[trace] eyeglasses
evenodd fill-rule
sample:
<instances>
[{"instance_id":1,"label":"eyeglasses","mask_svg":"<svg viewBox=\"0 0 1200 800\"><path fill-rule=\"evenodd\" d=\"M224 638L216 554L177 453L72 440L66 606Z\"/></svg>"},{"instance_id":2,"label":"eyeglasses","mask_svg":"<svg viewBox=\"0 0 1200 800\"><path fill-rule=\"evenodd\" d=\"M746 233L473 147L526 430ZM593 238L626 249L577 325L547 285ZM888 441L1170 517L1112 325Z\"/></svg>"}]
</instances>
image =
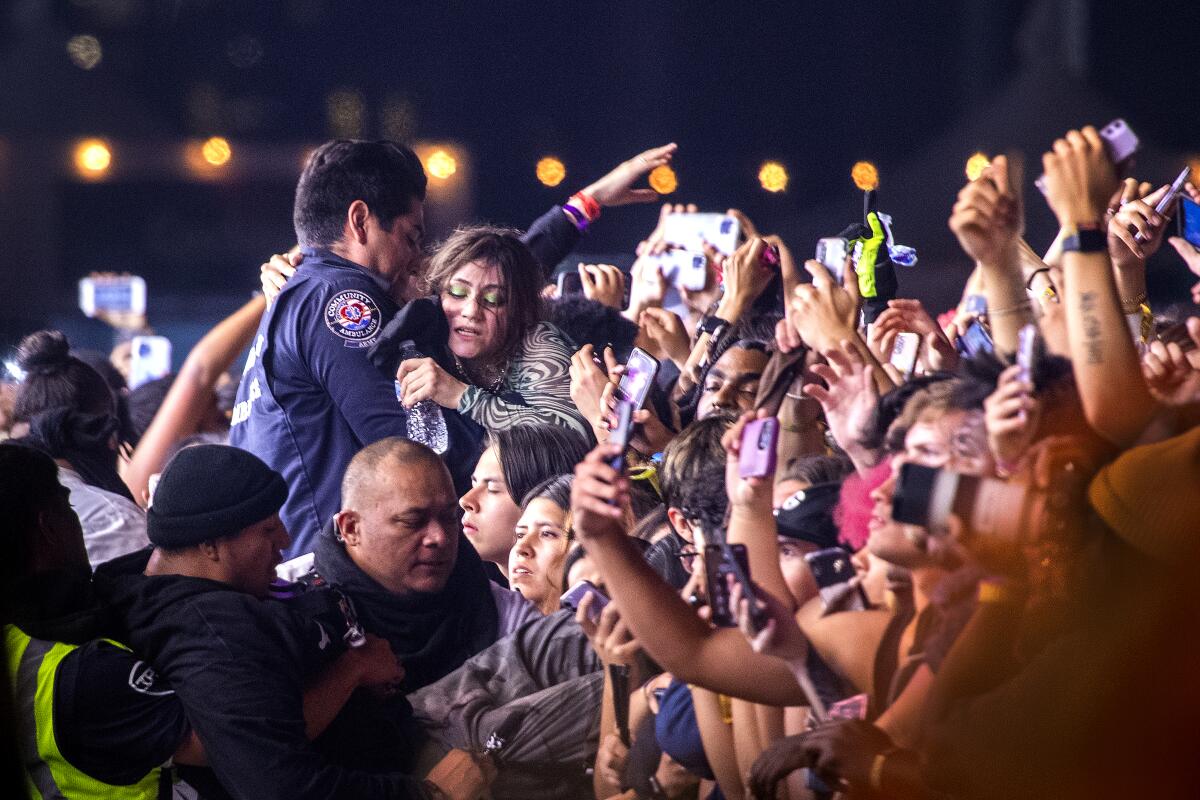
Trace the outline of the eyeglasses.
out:
<instances>
[{"instance_id":1,"label":"eyeglasses","mask_svg":"<svg viewBox=\"0 0 1200 800\"><path fill-rule=\"evenodd\" d=\"M678 555L682 567L688 574L692 574L695 559L698 553L694 548L687 546L682 549Z\"/></svg>"}]
</instances>

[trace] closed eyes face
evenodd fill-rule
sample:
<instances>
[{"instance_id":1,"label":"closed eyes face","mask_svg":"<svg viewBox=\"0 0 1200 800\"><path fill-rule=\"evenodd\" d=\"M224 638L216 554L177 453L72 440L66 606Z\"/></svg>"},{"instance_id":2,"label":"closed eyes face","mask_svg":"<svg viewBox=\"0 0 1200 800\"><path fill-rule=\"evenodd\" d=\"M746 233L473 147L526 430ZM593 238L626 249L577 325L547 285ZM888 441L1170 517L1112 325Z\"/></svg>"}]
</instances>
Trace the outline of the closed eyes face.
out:
<instances>
[{"instance_id":1,"label":"closed eyes face","mask_svg":"<svg viewBox=\"0 0 1200 800\"><path fill-rule=\"evenodd\" d=\"M513 530L521 514L519 506L512 500L499 462L497 448L493 446L488 448L480 458L472 475L472 486L458 502L464 512L462 520L464 534L473 544L483 560L497 563L503 569L507 569L509 553L514 543Z\"/></svg>"},{"instance_id":2,"label":"closed eyes face","mask_svg":"<svg viewBox=\"0 0 1200 800\"><path fill-rule=\"evenodd\" d=\"M456 356L463 359L486 358L496 353L502 345L508 319L508 294L501 271L496 265L483 262L472 262L454 273L441 291L441 302L450 330L448 344Z\"/></svg>"},{"instance_id":3,"label":"closed eyes face","mask_svg":"<svg viewBox=\"0 0 1200 800\"><path fill-rule=\"evenodd\" d=\"M697 418L702 419L715 412L722 411L739 413L752 408L757 394L759 380L767 362L767 354L759 350L734 347L724 353L708 370L697 410Z\"/></svg>"}]
</instances>

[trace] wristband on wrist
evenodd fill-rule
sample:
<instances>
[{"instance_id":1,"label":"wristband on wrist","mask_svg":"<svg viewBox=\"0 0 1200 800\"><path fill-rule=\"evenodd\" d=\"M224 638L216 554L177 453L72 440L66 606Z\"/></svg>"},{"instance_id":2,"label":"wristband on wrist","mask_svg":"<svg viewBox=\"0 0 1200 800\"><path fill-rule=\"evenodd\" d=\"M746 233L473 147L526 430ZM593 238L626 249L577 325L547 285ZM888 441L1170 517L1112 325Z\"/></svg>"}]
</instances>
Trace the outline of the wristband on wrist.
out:
<instances>
[{"instance_id":1,"label":"wristband on wrist","mask_svg":"<svg viewBox=\"0 0 1200 800\"><path fill-rule=\"evenodd\" d=\"M589 221L583 212L568 202L561 207L577 228L581 233L586 231L589 225Z\"/></svg>"},{"instance_id":2,"label":"wristband on wrist","mask_svg":"<svg viewBox=\"0 0 1200 800\"><path fill-rule=\"evenodd\" d=\"M1107 252L1107 236L1101 224L1096 222L1062 226L1064 236L1061 247L1063 252L1095 253L1100 252Z\"/></svg>"},{"instance_id":3,"label":"wristband on wrist","mask_svg":"<svg viewBox=\"0 0 1200 800\"><path fill-rule=\"evenodd\" d=\"M581 191L571 196L570 200L576 202L589 223L595 222L601 216L601 206L593 197Z\"/></svg>"},{"instance_id":4,"label":"wristband on wrist","mask_svg":"<svg viewBox=\"0 0 1200 800\"><path fill-rule=\"evenodd\" d=\"M729 327L730 323L714 314L703 317L697 328L698 333L704 333L709 334L710 338L715 338L716 332L722 328Z\"/></svg>"}]
</instances>

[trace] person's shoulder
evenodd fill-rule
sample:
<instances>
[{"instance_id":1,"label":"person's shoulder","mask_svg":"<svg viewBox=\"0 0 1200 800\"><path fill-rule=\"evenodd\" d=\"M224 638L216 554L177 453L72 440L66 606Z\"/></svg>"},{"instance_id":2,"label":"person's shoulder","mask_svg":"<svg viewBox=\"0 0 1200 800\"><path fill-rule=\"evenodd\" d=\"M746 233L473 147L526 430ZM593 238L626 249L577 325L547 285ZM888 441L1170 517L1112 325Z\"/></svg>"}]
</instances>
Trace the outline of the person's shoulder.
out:
<instances>
[{"instance_id":1,"label":"person's shoulder","mask_svg":"<svg viewBox=\"0 0 1200 800\"><path fill-rule=\"evenodd\" d=\"M551 322L543 320L536 323L526 334L523 340L523 349L526 356L531 357L543 356L549 354L565 354L568 359L575 349L567 335L559 328Z\"/></svg>"},{"instance_id":2,"label":"person's shoulder","mask_svg":"<svg viewBox=\"0 0 1200 800\"><path fill-rule=\"evenodd\" d=\"M540 618L541 614L533 605L517 591L507 589L489 581L489 586L499 616L498 631L498 637L502 638L508 635L532 619Z\"/></svg>"}]
</instances>

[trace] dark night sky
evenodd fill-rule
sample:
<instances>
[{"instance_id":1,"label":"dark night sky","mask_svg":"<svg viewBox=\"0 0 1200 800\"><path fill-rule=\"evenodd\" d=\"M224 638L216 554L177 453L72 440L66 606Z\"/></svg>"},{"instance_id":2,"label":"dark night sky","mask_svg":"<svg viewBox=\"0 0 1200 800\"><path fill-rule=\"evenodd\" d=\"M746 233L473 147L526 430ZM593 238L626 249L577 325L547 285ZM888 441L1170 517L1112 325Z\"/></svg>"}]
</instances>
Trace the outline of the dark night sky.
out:
<instances>
[{"instance_id":1,"label":"dark night sky","mask_svg":"<svg viewBox=\"0 0 1200 800\"><path fill-rule=\"evenodd\" d=\"M476 216L521 227L563 194L648 145L678 140L679 199L716 209L738 204L769 229L785 230L809 208L839 196L853 202L848 166L860 157L877 161L885 179L928 139L944 133L1003 87L1019 67L1017 31L1034 0L833 4L826 2L425 2L342 0L63 0L57 3L19 0L8 13L0 11L0 57L39 47L65 62L64 42L75 33L95 33L104 45L104 61L92 73L66 67L44 86L33 80L15 90L33 95L58 92L58 80L85 94L118 93L166 136L179 138L220 133L234 140L315 142L329 135L324 98L338 87L358 90L366 100L365 136L382 135L384 109L399 99L412 108L415 138L458 140L471 154ZM58 252L62 268L57 290L70 298L70 281L89 268L116 266L141 270L162 290L193 291L221 284L231 264L250 278L261 257L289 243L291 184L278 181L260 185L190 186L162 183L59 187L59 210L67 221ZM1090 78L1098 95L1135 122L1143 136L1165 147L1198 150L1194 3L1092 3ZM137 135L143 118L72 112L14 117L0 109L0 136ZM628 250L654 219L651 208L616 213L587 243L592 251ZM788 164L792 183L786 195L769 196L756 186L757 165L768 157ZM537 158L552 151L568 163L568 182L554 190L537 185L532 168ZM218 98L216 117L198 119L194 107L198 87ZM945 227L910 232L907 240L929 237L945 244ZM28 8L51 8L37 26ZM254 63L242 69L231 63L231 52ZM961 176L958 156L946 169ZM978 143L962 142L963 156Z\"/></svg>"}]
</instances>

